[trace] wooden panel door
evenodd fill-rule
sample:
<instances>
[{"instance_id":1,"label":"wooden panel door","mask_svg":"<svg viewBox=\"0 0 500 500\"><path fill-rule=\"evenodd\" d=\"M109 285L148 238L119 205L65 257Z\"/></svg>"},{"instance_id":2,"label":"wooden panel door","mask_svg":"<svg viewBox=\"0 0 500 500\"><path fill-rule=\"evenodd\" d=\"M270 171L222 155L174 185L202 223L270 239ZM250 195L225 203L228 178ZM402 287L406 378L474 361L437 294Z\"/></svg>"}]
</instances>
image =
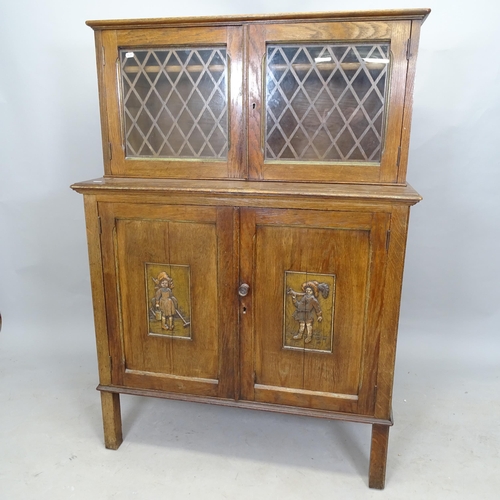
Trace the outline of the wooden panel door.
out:
<instances>
[{"instance_id":1,"label":"wooden panel door","mask_svg":"<svg viewBox=\"0 0 500 500\"><path fill-rule=\"evenodd\" d=\"M102 222L102 242L106 300L108 312L108 329L111 339L113 367L111 384L125 387L209 396L234 397L234 354L237 329L235 295L237 280L233 259L234 211L230 208L169 206L137 204L99 203L99 212Z\"/></svg>"},{"instance_id":2,"label":"wooden panel door","mask_svg":"<svg viewBox=\"0 0 500 500\"><path fill-rule=\"evenodd\" d=\"M242 332L242 399L320 409L368 414L374 411L377 360L376 351L379 343L387 233L389 218L388 214L297 210L242 209L242 267L241 278L250 285L250 293L243 299Z\"/></svg>"}]
</instances>

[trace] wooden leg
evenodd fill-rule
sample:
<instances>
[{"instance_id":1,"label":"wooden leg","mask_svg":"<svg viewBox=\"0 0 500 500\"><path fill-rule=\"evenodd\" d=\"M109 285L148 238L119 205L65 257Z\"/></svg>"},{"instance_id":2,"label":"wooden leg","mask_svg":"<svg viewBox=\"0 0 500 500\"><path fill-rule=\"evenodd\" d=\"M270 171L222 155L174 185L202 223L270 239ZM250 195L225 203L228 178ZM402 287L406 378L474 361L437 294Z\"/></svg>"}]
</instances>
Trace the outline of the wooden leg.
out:
<instances>
[{"instance_id":1,"label":"wooden leg","mask_svg":"<svg viewBox=\"0 0 500 500\"><path fill-rule=\"evenodd\" d=\"M384 489L385 483L386 467L388 446L389 430L389 425L372 424L372 433L370 459L369 474L369 488Z\"/></svg>"},{"instance_id":2,"label":"wooden leg","mask_svg":"<svg viewBox=\"0 0 500 500\"><path fill-rule=\"evenodd\" d=\"M101 391L101 401L103 418L104 434L105 448L117 450L123 441L122 434L122 429L120 405L120 398L119 394Z\"/></svg>"}]
</instances>

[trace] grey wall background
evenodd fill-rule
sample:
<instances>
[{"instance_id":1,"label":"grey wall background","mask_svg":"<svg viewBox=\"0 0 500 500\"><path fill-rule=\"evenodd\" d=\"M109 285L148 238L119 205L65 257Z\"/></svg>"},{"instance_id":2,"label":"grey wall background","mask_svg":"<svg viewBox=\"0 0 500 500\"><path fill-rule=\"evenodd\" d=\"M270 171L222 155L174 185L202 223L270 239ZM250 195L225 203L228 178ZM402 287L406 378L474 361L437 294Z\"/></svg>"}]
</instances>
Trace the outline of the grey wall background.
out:
<instances>
[{"instance_id":1,"label":"grey wall background","mask_svg":"<svg viewBox=\"0 0 500 500\"><path fill-rule=\"evenodd\" d=\"M408 181L424 196L424 201L413 208L406 266L400 334L400 341L417 365L451 363L456 367L491 366L498 375L500 344L500 261L499 214L500 74L497 54L500 4L497 0L431 0L424 2L404 0L309 0L306 4L298 0L251 1L227 0L168 2L156 0L44 0L18 0L0 5L0 284L0 310L3 316L3 329L0 335L0 352L8 356L11 350L35 351L42 348L78 359L79 350L93 351L93 325L82 197L68 189L71 183L102 175L100 131L93 33L83 22L88 19L152 17L415 7L429 7L434 9L422 29L415 93ZM493 396L497 408L500 390Z\"/></svg>"}]
</instances>

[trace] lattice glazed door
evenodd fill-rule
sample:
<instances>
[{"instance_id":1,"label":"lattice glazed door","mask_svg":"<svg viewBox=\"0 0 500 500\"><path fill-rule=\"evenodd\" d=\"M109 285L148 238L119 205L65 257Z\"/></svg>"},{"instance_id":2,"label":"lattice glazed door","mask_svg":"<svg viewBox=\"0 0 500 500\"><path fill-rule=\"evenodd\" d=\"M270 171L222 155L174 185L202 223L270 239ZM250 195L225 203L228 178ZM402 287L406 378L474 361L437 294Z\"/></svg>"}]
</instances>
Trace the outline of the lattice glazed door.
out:
<instances>
[{"instance_id":1,"label":"lattice glazed door","mask_svg":"<svg viewBox=\"0 0 500 500\"><path fill-rule=\"evenodd\" d=\"M395 182L397 175L397 162L400 134L392 134L401 128L403 96L393 84L404 82L407 66L405 50L409 33L409 22L385 23L381 22L361 26L356 23L322 23L312 28L295 25L282 26L276 25L252 26L250 59L255 78L251 78L251 102L255 104L255 109L250 115L250 129L254 131L250 148L252 173L255 178L309 181L324 180L334 182Z\"/></svg>"},{"instance_id":2,"label":"lattice glazed door","mask_svg":"<svg viewBox=\"0 0 500 500\"><path fill-rule=\"evenodd\" d=\"M241 161L237 157L241 150L242 48L241 32L240 28L224 27L207 31L197 28L154 30L141 30L140 35L113 31L104 33L104 77L108 88L117 88L117 93L106 93L106 105L109 130L104 138L109 144L109 166L112 174L148 177L210 178L241 177ZM199 42L203 31L203 44Z\"/></svg>"}]
</instances>

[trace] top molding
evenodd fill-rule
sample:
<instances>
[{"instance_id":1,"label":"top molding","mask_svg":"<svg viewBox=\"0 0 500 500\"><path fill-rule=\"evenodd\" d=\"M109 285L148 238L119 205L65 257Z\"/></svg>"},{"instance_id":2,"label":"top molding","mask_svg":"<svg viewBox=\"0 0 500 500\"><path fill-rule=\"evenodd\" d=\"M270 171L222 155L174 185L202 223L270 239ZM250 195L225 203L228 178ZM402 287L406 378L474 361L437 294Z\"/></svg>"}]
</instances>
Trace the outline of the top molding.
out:
<instances>
[{"instance_id":1,"label":"top molding","mask_svg":"<svg viewBox=\"0 0 500 500\"><path fill-rule=\"evenodd\" d=\"M309 13L291 13L260 15L209 16L197 17L186 17L147 19L115 20L90 20L85 23L95 30L165 27L183 26L218 25L222 26L237 25L248 23L270 23L295 21L300 22L312 22L320 20L338 21L377 21L400 20L419 20L423 22L431 11L428 7L418 9L405 9L362 11L323 12Z\"/></svg>"}]
</instances>

